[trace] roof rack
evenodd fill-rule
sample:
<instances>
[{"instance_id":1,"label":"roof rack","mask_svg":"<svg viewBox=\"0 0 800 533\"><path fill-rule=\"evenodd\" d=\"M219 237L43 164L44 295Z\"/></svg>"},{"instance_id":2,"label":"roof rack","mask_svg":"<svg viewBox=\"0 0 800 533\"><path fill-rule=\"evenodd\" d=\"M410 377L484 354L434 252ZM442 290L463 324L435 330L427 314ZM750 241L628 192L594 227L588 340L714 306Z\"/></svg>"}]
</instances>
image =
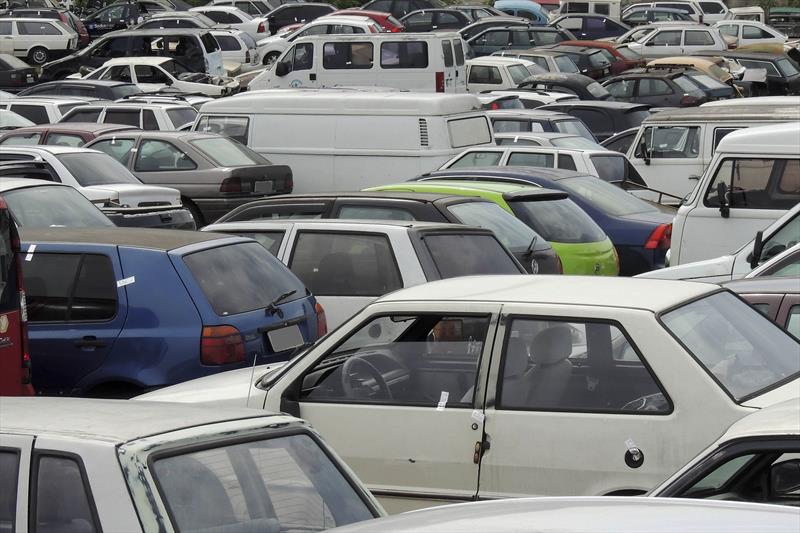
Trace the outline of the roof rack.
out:
<instances>
[{"instance_id":1,"label":"roof rack","mask_svg":"<svg viewBox=\"0 0 800 533\"><path fill-rule=\"evenodd\" d=\"M209 97L206 94L198 92L184 92L164 90L157 90L159 91L145 92L126 95L116 100L117 101L134 100L143 98L158 97L162 98L167 97L185 101L189 97L195 96L202 97Z\"/></svg>"}]
</instances>

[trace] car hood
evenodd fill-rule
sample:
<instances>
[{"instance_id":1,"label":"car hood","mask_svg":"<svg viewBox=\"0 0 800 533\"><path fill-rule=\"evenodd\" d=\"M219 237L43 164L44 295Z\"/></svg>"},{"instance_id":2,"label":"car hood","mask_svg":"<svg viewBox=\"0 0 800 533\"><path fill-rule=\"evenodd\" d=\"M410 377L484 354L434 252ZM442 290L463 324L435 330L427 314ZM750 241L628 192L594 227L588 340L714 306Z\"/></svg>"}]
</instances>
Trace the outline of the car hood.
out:
<instances>
[{"instance_id":1,"label":"car hood","mask_svg":"<svg viewBox=\"0 0 800 533\"><path fill-rule=\"evenodd\" d=\"M652 271L640 274L634 277L679 280L689 280L701 278L723 276L731 280L735 260L735 256L731 255L726 255L717 258L689 263Z\"/></svg>"},{"instance_id":2,"label":"car hood","mask_svg":"<svg viewBox=\"0 0 800 533\"><path fill-rule=\"evenodd\" d=\"M124 206L134 207L159 206L169 205L174 206L181 206L180 192L176 189L166 187L137 184L119 183L88 186L83 188L84 193L91 201L109 199Z\"/></svg>"},{"instance_id":3,"label":"car hood","mask_svg":"<svg viewBox=\"0 0 800 533\"><path fill-rule=\"evenodd\" d=\"M135 400L176 402L181 403L215 403L213 405L262 408L266 395L266 391L253 386L259 379L283 366L285 363L281 362L228 371L217 374L196 379L181 383L138 396Z\"/></svg>"}]
</instances>

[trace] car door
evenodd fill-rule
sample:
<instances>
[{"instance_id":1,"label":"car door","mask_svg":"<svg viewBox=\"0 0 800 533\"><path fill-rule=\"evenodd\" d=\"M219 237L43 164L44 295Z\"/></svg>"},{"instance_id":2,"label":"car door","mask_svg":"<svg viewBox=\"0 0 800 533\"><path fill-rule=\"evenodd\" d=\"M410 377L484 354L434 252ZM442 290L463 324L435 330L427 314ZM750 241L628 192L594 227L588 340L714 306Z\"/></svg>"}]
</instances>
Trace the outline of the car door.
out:
<instances>
[{"instance_id":1,"label":"car door","mask_svg":"<svg viewBox=\"0 0 800 533\"><path fill-rule=\"evenodd\" d=\"M690 55L700 51L715 49L717 48L716 42L709 30L684 30L682 49L683 54Z\"/></svg>"},{"instance_id":2,"label":"car door","mask_svg":"<svg viewBox=\"0 0 800 533\"><path fill-rule=\"evenodd\" d=\"M5 54L15 55L15 44L13 33L13 25L11 21L0 21L0 53Z\"/></svg>"},{"instance_id":3,"label":"car door","mask_svg":"<svg viewBox=\"0 0 800 533\"><path fill-rule=\"evenodd\" d=\"M644 56L648 58L653 58L673 56L677 56L682 54L682 30L662 30L655 32L647 38L641 51Z\"/></svg>"},{"instance_id":4,"label":"car door","mask_svg":"<svg viewBox=\"0 0 800 533\"><path fill-rule=\"evenodd\" d=\"M638 78L634 93L634 97L630 100L631 102L648 104L658 107L668 107L677 103L675 97L675 93L670 84L662 78Z\"/></svg>"},{"instance_id":5,"label":"car door","mask_svg":"<svg viewBox=\"0 0 800 533\"><path fill-rule=\"evenodd\" d=\"M496 51L510 48L513 44L511 32L507 30L492 30L483 33L474 39L471 44L473 51L475 57L480 57L485 55L489 55Z\"/></svg>"},{"instance_id":6,"label":"car door","mask_svg":"<svg viewBox=\"0 0 800 533\"><path fill-rule=\"evenodd\" d=\"M572 495L643 494L694 456L725 429L736 416L735 409L721 389L708 387L711 382L693 366L687 354L677 361L671 348L677 345L656 322L652 313L630 309L593 309L582 307L504 304L487 385L484 439L490 443L481 460L479 498L516 497L530 495ZM704 410L686 409L683 404L702 383Z\"/></svg>"},{"instance_id":7,"label":"car door","mask_svg":"<svg viewBox=\"0 0 800 533\"><path fill-rule=\"evenodd\" d=\"M113 349L114 344L122 329L126 316L126 288L118 286L117 281L123 279L116 248L86 245L79 251L53 244L39 244L33 249L28 246L23 268L26 283L31 359L33 369L33 384L38 392L69 394L87 376L101 365Z\"/></svg>"},{"instance_id":8,"label":"car door","mask_svg":"<svg viewBox=\"0 0 800 533\"><path fill-rule=\"evenodd\" d=\"M707 141L702 134L701 127L694 125L649 126L641 129L636 140L629 150L629 158L631 163L644 180L648 187L683 198L696 186L698 175L702 173L704 165L701 155L704 149L703 143Z\"/></svg>"},{"instance_id":9,"label":"car door","mask_svg":"<svg viewBox=\"0 0 800 533\"><path fill-rule=\"evenodd\" d=\"M28 524L29 496L30 479L29 479L31 458L34 436L0 432L0 530L10 532L27 531L24 526Z\"/></svg>"},{"instance_id":10,"label":"car door","mask_svg":"<svg viewBox=\"0 0 800 533\"><path fill-rule=\"evenodd\" d=\"M315 349L294 365L270 388L265 401L265 409L297 413L312 424L364 482L390 513L441 503L472 500L477 495L479 453L483 425L482 398L486 367L494 338L500 305L495 303L470 303L468 312L463 304L449 302L399 303L373 305L317 345Z\"/></svg>"}]
</instances>

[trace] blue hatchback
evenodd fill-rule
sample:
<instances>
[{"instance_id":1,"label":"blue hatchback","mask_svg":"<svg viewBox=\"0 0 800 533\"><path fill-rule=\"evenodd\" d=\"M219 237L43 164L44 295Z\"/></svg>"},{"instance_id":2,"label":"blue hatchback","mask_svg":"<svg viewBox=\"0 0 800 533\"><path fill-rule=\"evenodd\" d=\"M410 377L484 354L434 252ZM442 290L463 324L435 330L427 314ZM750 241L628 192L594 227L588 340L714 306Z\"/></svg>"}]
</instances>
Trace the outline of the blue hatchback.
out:
<instances>
[{"instance_id":1,"label":"blue hatchback","mask_svg":"<svg viewBox=\"0 0 800 533\"><path fill-rule=\"evenodd\" d=\"M53 228L23 232L23 265L28 311L30 346L34 387L39 393L115 397L130 397L146 390L249 365L287 359L300 346L312 343L325 331L324 312L299 279L253 239L184 231L124 228L90 229Z\"/></svg>"},{"instance_id":2,"label":"blue hatchback","mask_svg":"<svg viewBox=\"0 0 800 533\"><path fill-rule=\"evenodd\" d=\"M411 181L422 181L438 179L453 179L531 183L550 189L565 191L605 232L614 244L620 259L620 275L630 276L664 267L667 250L670 246L673 213L661 210L653 204L646 202L599 178L566 170L531 167L494 167L472 168L466 169L454 169L435 171L415 178Z\"/></svg>"}]
</instances>

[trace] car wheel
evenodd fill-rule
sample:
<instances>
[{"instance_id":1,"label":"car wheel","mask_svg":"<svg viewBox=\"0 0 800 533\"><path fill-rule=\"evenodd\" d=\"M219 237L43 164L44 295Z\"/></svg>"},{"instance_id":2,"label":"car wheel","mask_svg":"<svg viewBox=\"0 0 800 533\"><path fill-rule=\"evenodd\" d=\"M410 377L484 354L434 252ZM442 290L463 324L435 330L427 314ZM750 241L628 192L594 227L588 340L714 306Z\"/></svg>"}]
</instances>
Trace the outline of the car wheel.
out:
<instances>
[{"instance_id":1,"label":"car wheel","mask_svg":"<svg viewBox=\"0 0 800 533\"><path fill-rule=\"evenodd\" d=\"M273 65L277 60L280 54L277 52L271 52L267 54L266 54L262 61L264 66L268 67L269 68L273 66Z\"/></svg>"},{"instance_id":2,"label":"car wheel","mask_svg":"<svg viewBox=\"0 0 800 533\"><path fill-rule=\"evenodd\" d=\"M182 201L183 205L191 214L195 222L196 227L198 230L205 225L205 221L203 216L201 212L197 206L190 200L188 198L182 197Z\"/></svg>"},{"instance_id":3,"label":"car wheel","mask_svg":"<svg viewBox=\"0 0 800 533\"><path fill-rule=\"evenodd\" d=\"M31 62L36 65L41 65L47 62L49 56L49 52L46 48L40 47L36 47L29 51L28 57Z\"/></svg>"}]
</instances>

